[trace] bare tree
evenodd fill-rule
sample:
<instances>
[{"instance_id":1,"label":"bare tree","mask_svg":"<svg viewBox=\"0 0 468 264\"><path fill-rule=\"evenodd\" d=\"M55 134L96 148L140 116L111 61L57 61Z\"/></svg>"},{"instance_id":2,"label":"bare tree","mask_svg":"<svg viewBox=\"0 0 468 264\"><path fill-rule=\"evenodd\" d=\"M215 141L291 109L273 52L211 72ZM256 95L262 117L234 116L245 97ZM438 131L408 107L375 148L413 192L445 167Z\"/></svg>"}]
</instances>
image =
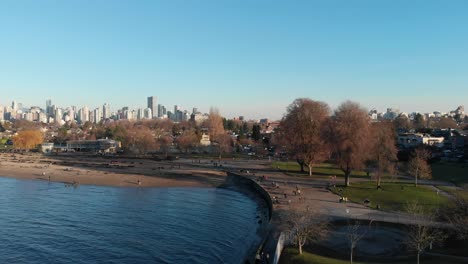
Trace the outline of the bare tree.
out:
<instances>
[{"instance_id":1,"label":"bare tree","mask_svg":"<svg viewBox=\"0 0 468 264\"><path fill-rule=\"evenodd\" d=\"M216 142L215 146L217 149L219 157L218 155L218 157L221 162L222 155L223 153L230 152L232 149L233 144L233 140L231 136L227 134L219 134L214 138L215 144Z\"/></svg>"},{"instance_id":2,"label":"bare tree","mask_svg":"<svg viewBox=\"0 0 468 264\"><path fill-rule=\"evenodd\" d=\"M360 222L361 221L356 220L355 221L349 222L348 221L347 230L347 239L349 244L350 250L350 263L354 263L353 262L354 251L358 243L362 238L366 236L370 229L371 223L373 222L369 222L369 226L362 226Z\"/></svg>"},{"instance_id":3,"label":"bare tree","mask_svg":"<svg viewBox=\"0 0 468 264\"><path fill-rule=\"evenodd\" d=\"M302 254L302 250L303 246L309 242L318 241L326 237L328 230L328 222L324 220L321 216L315 212L310 211L298 210L294 210L288 214L286 221L290 242L294 245L298 246L299 254Z\"/></svg>"},{"instance_id":4,"label":"bare tree","mask_svg":"<svg viewBox=\"0 0 468 264\"><path fill-rule=\"evenodd\" d=\"M441 219L448 222L455 228L457 236L460 240L468 239L468 198L461 196L463 195L456 194L453 198L451 203L446 206L442 207L438 212Z\"/></svg>"},{"instance_id":5,"label":"bare tree","mask_svg":"<svg viewBox=\"0 0 468 264\"><path fill-rule=\"evenodd\" d=\"M318 163L322 162L329 157L329 146L324 137L325 123L328 119L330 115L330 108L326 103L312 100L305 98L299 98L288 106L286 115L283 118L280 125L280 130L281 136L289 153L293 155L301 167L301 172L304 172L304 164L309 168L309 175L312 176L313 166Z\"/></svg>"},{"instance_id":6,"label":"bare tree","mask_svg":"<svg viewBox=\"0 0 468 264\"><path fill-rule=\"evenodd\" d=\"M139 126L141 127L136 127L128 131L128 135L129 139L128 141L130 145L129 148L132 152L140 154L145 154L149 151L154 150L158 148L158 143L155 138L147 127Z\"/></svg>"},{"instance_id":7,"label":"bare tree","mask_svg":"<svg viewBox=\"0 0 468 264\"><path fill-rule=\"evenodd\" d=\"M426 149L422 148L418 148L413 151L413 152L409 161L408 168L408 173L411 175L415 177L415 186L419 185L418 184L418 178L424 178L429 179L432 177L431 168L427 161L431 156L431 152Z\"/></svg>"},{"instance_id":8,"label":"bare tree","mask_svg":"<svg viewBox=\"0 0 468 264\"><path fill-rule=\"evenodd\" d=\"M188 152L191 149L196 147L198 142L199 142L198 136L196 134L193 130L187 130L183 132L183 134L178 137L177 136L176 142L178 147L180 151Z\"/></svg>"},{"instance_id":9,"label":"bare tree","mask_svg":"<svg viewBox=\"0 0 468 264\"><path fill-rule=\"evenodd\" d=\"M210 110L209 117L207 121L207 123L209 134L211 139L215 139L218 135L224 134L223 118L220 114L218 109L216 108L211 108Z\"/></svg>"},{"instance_id":10,"label":"bare tree","mask_svg":"<svg viewBox=\"0 0 468 264\"><path fill-rule=\"evenodd\" d=\"M365 161L368 160L370 139L370 123L366 109L362 108L358 103L347 101L339 106L336 110L329 125L329 140L332 146L332 150L337 164L344 173L345 179L345 185L349 187L350 181L350 176L353 170L363 169L365 166Z\"/></svg>"},{"instance_id":11,"label":"bare tree","mask_svg":"<svg viewBox=\"0 0 468 264\"><path fill-rule=\"evenodd\" d=\"M424 252L428 248L434 244L439 243L443 241L445 237L443 233L437 229L431 226L433 214L425 211L418 201L414 201L406 204L406 211L411 214L412 219L412 223L408 227L408 235L407 239L405 243L409 249L416 251L417 255L417 264L419 264L420 260L420 254Z\"/></svg>"},{"instance_id":12,"label":"bare tree","mask_svg":"<svg viewBox=\"0 0 468 264\"><path fill-rule=\"evenodd\" d=\"M376 169L377 175L377 188L380 188L381 184L381 178L385 172L391 173L395 173L395 163L397 160L397 153L398 151L396 147L395 134L393 125L389 122L381 122L375 123L371 126L372 141L372 145L370 151L371 154L370 159L374 165Z\"/></svg>"},{"instance_id":13,"label":"bare tree","mask_svg":"<svg viewBox=\"0 0 468 264\"><path fill-rule=\"evenodd\" d=\"M455 120L450 117L441 117L436 123L435 121L434 127L444 129L450 128L453 129L457 128L458 126Z\"/></svg>"}]
</instances>

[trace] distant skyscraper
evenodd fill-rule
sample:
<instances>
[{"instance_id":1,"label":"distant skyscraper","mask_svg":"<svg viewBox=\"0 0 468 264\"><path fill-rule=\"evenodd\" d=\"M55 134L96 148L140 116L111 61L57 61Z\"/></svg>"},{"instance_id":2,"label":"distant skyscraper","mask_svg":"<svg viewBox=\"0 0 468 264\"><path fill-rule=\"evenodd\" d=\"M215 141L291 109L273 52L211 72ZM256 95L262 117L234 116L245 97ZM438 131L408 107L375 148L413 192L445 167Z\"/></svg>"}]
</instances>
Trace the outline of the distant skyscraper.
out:
<instances>
[{"instance_id":1,"label":"distant skyscraper","mask_svg":"<svg viewBox=\"0 0 468 264\"><path fill-rule=\"evenodd\" d=\"M155 118L158 109L157 108L157 97L155 96L151 96L147 98L147 108L150 108L152 113L152 118Z\"/></svg>"},{"instance_id":2,"label":"distant skyscraper","mask_svg":"<svg viewBox=\"0 0 468 264\"><path fill-rule=\"evenodd\" d=\"M144 108L143 119L151 119L153 115L152 116L152 112L150 108L146 108L145 110Z\"/></svg>"},{"instance_id":3,"label":"distant skyscraper","mask_svg":"<svg viewBox=\"0 0 468 264\"><path fill-rule=\"evenodd\" d=\"M5 117L4 116L5 112L5 108L1 105L0 106L0 121L6 120L4 119Z\"/></svg>"},{"instance_id":4,"label":"distant skyscraper","mask_svg":"<svg viewBox=\"0 0 468 264\"><path fill-rule=\"evenodd\" d=\"M47 99L46 102L46 107L45 111L48 117L49 116L51 115L53 110L52 107L52 103L51 99Z\"/></svg>"},{"instance_id":5,"label":"distant skyscraper","mask_svg":"<svg viewBox=\"0 0 468 264\"><path fill-rule=\"evenodd\" d=\"M101 113L100 108L96 108L95 110L94 108L94 118L93 123L99 123L102 119L102 111Z\"/></svg>"},{"instance_id":6,"label":"distant skyscraper","mask_svg":"<svg viewBox=\"0 0 468 264\"><path fill-rule=\"evenodd\" d=\"M103 110L102 115L104 119L109 119L111 117L110 106L108 103L105 103L103 106Z\"/></svg>"},{"instance_id":7,"label":"distant skyscraper","mask_svg":"<svg viewBox=\"0 0 468 264\"><path fill-rule=\"evenodd\" d=\"M12 108L14 111L20 109L18 107L18 103L15 101L13 101L12 104Z\"/></svg>"}]
</instances>

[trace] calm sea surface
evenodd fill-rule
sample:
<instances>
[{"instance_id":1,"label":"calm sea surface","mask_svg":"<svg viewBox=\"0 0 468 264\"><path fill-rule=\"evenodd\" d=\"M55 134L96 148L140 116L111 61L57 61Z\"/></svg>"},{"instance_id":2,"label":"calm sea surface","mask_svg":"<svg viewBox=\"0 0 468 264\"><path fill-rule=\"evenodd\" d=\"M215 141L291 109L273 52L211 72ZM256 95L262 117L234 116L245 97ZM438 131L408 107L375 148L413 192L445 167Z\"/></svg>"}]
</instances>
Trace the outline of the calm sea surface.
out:
<instances>
[{"instance_id":1,"label":"calm sea surface","mask_svg":"<svg viewBox=\"0 0 468 264\"><path fill-rule=\"evenodd\" d=\"M0 263L158 263L241 263L250 248L258 243L259 238L257 232L259 225L256 218L259 214L257 202L243 194L231 190L208 188L119 188L92 186L66 187L60 183L50 183L43 181L21 180L0 177Z\"/></svg>"}]
</instances>

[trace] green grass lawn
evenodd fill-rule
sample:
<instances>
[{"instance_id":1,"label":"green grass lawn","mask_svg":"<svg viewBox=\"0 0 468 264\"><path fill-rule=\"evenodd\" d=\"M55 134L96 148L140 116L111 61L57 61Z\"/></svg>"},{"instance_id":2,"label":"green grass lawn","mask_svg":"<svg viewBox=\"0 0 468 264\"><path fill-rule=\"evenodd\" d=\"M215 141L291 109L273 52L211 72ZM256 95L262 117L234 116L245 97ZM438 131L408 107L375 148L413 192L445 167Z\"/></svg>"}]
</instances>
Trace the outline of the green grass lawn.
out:
<instances>
[{"instance_id":1,"label":"green grass lawn","mask_svg":"<svg viewBox=\"0 0 468 264\"><path fill-rule=\"evenodd\" d=\"M377 190L375 182L360 182L358 183L354 183L348 187L342 187L338 186L332 189L333 193L340 194L339 190L342 189L343 196L348 197L351 201L362 204L365 199L370 200L370 208L376 208L378 204L382 210L389 211L404 211L408 201L418 200L426 209L431 210L445 204L449 201L446 197L437 194L434 190L424 186L420 186L416 187L412 184L404 183L382 183L382 190Z\"/></svg>"},{"instance_id":2,"label":"green grass lawn","mask_svg":"<svg viewBox=\"0 0 468 264\"><path fill-rule=\"evenodd\" d=\"M457 189L453 187L443 186L438 186L436 187L444 191L453 195L459 195L465 198L466 199L468 199L468 190L465 189L461 190Z\"/></svg>"},{"instance_id":3,"label":"green grass lawn","mask_svg":"<svg viewBox=\"0 0 468 264\"><path fill-rule=\"evenodd\" d=\"M279 263L282 264L304 264L309 263L332 264L346 264L350 262L348 261L335 259L322 256L315 254L309 253L304 251L302 255L298 255L298 250L295 248L287 248L283 250ZM352 262L358 264L362 262L360 262Z\"/></svg>"},{"instance_id":4,"label":"green grass lawn","mask_svg":"<svg viewBox=\"0 0 468 264\"><path fill-rule=\"evenodd\" d=\"M331 176L335 175L338 177L343 177L344 175L343 171L334 164L328 163L323 163L317 165L312 168L313 176ZM281 170L289 172L292 176L299 175L308 175L308 169L305 165L304 169L307 173L300 174L300 167L298 163L294 161L287 162L273 162L271 166L274 168L278 168ZM350 177L367 177L367 173L364 171L353 171Z\"/></svg>"},{"instance_id":5,"label":"green grass lawn","mask_svg":"<svg viewBox=\"0 0 468 264\"><path fill-rule=\"evenodd\" d=\"M298 255L298 250L295 248L285 248L282 253L281 257L279 261L280 264L346 264L350 263L349 260L344 260L331 258L322 256L304 251L302 255ZM401 260L390 259L387 257L378 262L357 262L353 261L353 263L360 264L376 264L380 263L411 264L415 263L415 256L409 259ZM421 263L428 264L451 263L456 264L461 263L465 263L462 261L453 261L447 262L447 260L441 257L427 256L421 256Z\"/></svg>"},{"instance_id":6,"label":"green grass lawn","mask_svg":"<svg viewBox=\"0 0 468 264\"><path fill-rule=\"evenodd\" d=\"M436 180L451 182L459 186L464 184L468 184L468 164L456 163L445 163L440 162L432 164L432 169L433 179Z\"/></svg>"}]
</instances>

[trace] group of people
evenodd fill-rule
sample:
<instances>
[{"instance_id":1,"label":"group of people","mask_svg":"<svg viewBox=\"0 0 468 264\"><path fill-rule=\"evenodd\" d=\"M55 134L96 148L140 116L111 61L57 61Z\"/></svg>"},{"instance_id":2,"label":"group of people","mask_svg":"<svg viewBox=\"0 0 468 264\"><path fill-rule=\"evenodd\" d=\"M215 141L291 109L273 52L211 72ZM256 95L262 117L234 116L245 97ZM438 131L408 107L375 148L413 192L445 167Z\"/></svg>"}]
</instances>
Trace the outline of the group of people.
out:
<instances>
[{"instance_id":1,"label":"group of people","mask_svg":"<svg viewBox=\"0 0 468 264\"><path fill-rule=\"evenodd\" d=\"M256 258L256 263L261 264L269 264L270 262L270 257L268 253L260 252L262 253L257 253Z\"/></svg>"}]
</instances>

